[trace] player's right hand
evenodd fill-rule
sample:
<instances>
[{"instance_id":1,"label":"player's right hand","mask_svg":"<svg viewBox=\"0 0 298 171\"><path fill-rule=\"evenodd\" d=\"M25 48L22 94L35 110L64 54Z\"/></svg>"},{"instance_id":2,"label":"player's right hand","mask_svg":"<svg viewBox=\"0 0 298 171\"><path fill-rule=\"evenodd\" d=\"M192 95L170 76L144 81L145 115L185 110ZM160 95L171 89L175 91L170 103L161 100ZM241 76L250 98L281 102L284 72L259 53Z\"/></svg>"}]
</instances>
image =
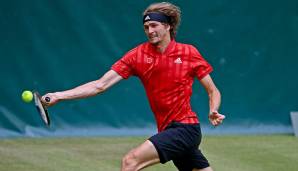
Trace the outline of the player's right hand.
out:
<instances>
[{"instance_id":1,"label":"player's right hand","mask_svg":"<svg viewBox=\"0 0 298 171\"><path fill-rule=\"evenodd\" d=\"M48 93L44 95L43 95L41 99L42 103L47 106L50 107L48 106L52 106L59 102L60 99L59 98L57 94L58 93Z\"/></svg>"}]
</instances>

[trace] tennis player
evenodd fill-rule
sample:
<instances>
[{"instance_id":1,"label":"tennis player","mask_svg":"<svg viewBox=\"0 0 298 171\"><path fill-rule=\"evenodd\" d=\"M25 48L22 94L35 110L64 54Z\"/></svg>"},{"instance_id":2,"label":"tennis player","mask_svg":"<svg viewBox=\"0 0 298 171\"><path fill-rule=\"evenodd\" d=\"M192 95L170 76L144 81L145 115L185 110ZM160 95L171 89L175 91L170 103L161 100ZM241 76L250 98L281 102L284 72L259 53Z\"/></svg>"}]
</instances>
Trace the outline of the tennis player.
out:
<instances>
[{"instance_id":1,"label":"tennis player","mask_svg":"<svg viewBox=\"0 0 298 171\"><path fill-rule=\"evenodd\" d=\"M65 100L90 97L102 93L116 83L131 76L137 76L142 81L157 123L158 132L143 143L129 152L123 157L121 171L136 171L151 165L159 163L165 163L172 160L177 168L181 171L212 171L207 159L204 156L199 149L201 138L201 131L199 121L196 113L191 110L190 99L192 92L192 86L195 76L206 90L209 96L209 119L212 125L216 126L222 123L225 116L218 112L221 100L221 96L210 75L213 69L209 63L205 60L194 46L176 42L175 38L178 26L180 22L180 11L179 7L167 2L151 4L143 13L143 24L145 33L149 41L139 45L125 54L122 58L112 65L111 70L106 73L99 79L66 91L50 93L43 96L43 102L46 103L44 99L47 95L52 100L46 105L51 106L60 101Z\"/></svg>"}]
</instances>

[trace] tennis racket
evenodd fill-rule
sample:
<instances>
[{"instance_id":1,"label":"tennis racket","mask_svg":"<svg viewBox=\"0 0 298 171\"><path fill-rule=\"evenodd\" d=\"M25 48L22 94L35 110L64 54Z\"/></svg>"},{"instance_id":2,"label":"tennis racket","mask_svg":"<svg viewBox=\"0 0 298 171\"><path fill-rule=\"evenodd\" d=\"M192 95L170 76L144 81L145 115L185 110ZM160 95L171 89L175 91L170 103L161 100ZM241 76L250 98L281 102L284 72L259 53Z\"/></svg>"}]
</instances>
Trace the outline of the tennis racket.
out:
<instances>
[{"instance_id":1,"label":"tennis racket","mask_svg":"<svg viewBox=\"0 0 298 171\"><path fill-rule=\"evenodd\" d=\"M50 120L48 112L46 106L42 103L40 94L36 91L33 93L35 105L39 114L40 114L40 116L43 122L48 126L50 125ZM46 97L45 100L46 102L50 102L50 97Z\"/></svg>"}]
</instances>

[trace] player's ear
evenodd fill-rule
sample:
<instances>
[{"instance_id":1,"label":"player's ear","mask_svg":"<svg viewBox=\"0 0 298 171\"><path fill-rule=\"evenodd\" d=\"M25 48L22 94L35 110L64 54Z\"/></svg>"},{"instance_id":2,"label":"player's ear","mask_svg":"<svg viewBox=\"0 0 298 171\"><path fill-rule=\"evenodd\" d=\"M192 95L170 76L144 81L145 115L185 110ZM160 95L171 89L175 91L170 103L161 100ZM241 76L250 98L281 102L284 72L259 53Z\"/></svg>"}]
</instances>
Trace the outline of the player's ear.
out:
<instances>
[{"instance_id":1,"label":"player's ear","mask_svg":"<svg viewBox=\"0 0 298 171\"><path fill-rule=\"evenodd\" d=\"M165 23L163 24L166 30L169 31L170 31L171 27L170 24Z\"/></svg>"},{"instance_id":2,"label":"player's ear","mask_svg":"<svg viewBox=\"0 0 298 171\"><path fill-rule=\"evenodd\" d=\"M171 27L170 24L166 24L166 27L167 31L170 31Z\"/></svg>"}]
</instances>

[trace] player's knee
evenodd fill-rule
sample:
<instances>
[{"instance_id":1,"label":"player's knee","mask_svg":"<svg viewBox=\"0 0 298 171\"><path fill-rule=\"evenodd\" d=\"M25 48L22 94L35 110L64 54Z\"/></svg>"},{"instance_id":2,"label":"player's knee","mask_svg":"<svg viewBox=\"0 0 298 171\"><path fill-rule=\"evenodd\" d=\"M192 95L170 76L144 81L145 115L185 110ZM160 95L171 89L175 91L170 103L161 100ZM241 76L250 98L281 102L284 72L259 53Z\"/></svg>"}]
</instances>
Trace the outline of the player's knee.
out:
<instances>
[{"instance_id":1,"label":"player's knee","mask_svg":"<svg viewBox=\"0 0 298 171\"><path fill-rule=\"evenodd\" d=\"M136 171L138 166L138 162L137 157L134 153L135 152L131 152L127 154L123 157L122 162L122 171Z\"/></svg>"}]
</instances>

